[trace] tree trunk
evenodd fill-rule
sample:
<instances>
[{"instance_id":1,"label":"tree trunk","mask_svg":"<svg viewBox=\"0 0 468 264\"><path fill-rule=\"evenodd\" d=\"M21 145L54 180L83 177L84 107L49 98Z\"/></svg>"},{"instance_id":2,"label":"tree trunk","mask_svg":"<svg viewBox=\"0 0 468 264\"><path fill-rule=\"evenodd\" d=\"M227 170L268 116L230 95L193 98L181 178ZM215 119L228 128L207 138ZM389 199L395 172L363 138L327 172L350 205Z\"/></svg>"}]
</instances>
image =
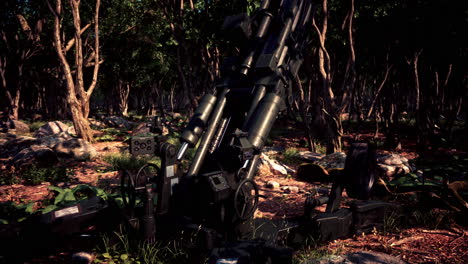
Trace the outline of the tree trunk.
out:
<instances>
[{"instance_id":1,"label":"tree trunk","mask_svg":"<svg viewBox=\"0 0 468 264\"><path fill-rule=\"evenodd\" d=\"M319 70L322 83L322 90L320 94L322 98L321 109L315 113L321 117L317 117L324 122L326 132L325 136L327 153L331 153L341 151L341 138L342 132L341 117L337 108L334 94L332 90L331 79L331 66L330 57L325 45L328 23L328 15L327 0L322 0L322 10L323 14L322 23L322 28L319 29L315 21L315 16L312 17L312 24L318 35L319 39L320 49L318 50L319 64Z\"/></svg>"},{"instance_id":2,"label":"tree trunk","mask_svg":"<svg viewBox=\"0 0 468 264\"><path fill-rule=\"evenodd\" d=\"M71 11L73 16L74 36L75 56L75 66L76 70L74 78L68 61L65 55L67 49L64 49L61 37L62 34L61 29L61 13L62 11L61 0L56 0L56 5L54 9L48 1L48 6L54 16L54 39L55 49L58 55L66 82L67 90L67 100L72 116L75 129L78 136L89 142L93 142L93 137L91 128L87 119L89 114L89 99L96 86L99 66L103 62L99 60L99 14L100 0L96 0L94 22L94 49L88 61L94 60L94 69L92 79L88 89L85 90L83 75L83 48L81 35L87 27L81 28L81 21L79 8L80 4L80 0L70 0Z\"/></svg>"},{"instance_id":3,"label":"tree trunk","mask_svg":"<svg viewBox=\"0 0 468 264\"><path fill-rule=\"evenodd\" d=\"M299 111L304 129L305 134L310 151L315 152L316 148L314 141L313 131L311 127L311 119L308 114L310 105L310 100L308 100L310 95L309 93L306 94L301 83L301 81L298 75L296 75L293 81L293 85L297 90L299 94ZM308 81L309 89L312 82Z\"/></svg>"},{"instance_id":4,"label":"tree trunk","mask_svg":"<svg viewBox=\"0 0 468 264\"><path fill-rule=\"evenodd\" d=\"M118 80L118 82L114 90L114 97L116 101L116 108L114 112L115 112L119 115L124 116L128 116L128 103L130 88L130 84L122 80Z\"/></svg>"}]
</instances>

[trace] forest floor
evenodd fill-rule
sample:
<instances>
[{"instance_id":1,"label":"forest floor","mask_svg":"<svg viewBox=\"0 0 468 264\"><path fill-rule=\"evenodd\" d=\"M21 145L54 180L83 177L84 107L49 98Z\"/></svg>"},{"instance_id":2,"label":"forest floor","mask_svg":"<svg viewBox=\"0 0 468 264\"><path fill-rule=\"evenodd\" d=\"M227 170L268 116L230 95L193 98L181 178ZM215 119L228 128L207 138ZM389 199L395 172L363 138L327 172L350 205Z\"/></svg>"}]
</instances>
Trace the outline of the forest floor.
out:
<instances>
[{"instance_id":1,"label":"forest floor","mask_svg":"<svg viewBox=\"0 0 468 264\"><path fill-rule=\"evenodd\" d=\"M339 239L329 242L316 245L312 248L302 250L297 253L296 258L301 259L309 257L322 257L347 254L352 252L367 251L381 252L398 257L410 263L468 263L468 230L465 225L463 226L449 218L450 214L445 210L434 208L435 213L431 215L427 225L420 225L401 228L393 228L392 232L375 231L369 234L356 235L350 238ZM284 218L300 216L304 213L304 202L311 189L317 192L327 192L329 185L318 185L297 180L292 176L285 177L272 174L263 174L261 170L256 179L261 191L267 198L261 198L255 216L259 218ZM108 155L117 154L128 148L127 144L121 140L98 142L93 144L99 154L97 158L92 161L82 162L70 162L62 165L67 167L73 174L68 182L56 183L60 187L73 187L80 184L86 184L96 186L110 192L118 191L120 172L110 170L111 165L102 158ZM52 194L48 187L51 183L45 182L38 185L31 186L19 184L7 185L0 185L0 202L12 201L16 203L37 202L36 207L41 207L41 201L50 199ZM274 137L272 145L288 148L294 147L301 151L307 149L302 145L303 139L301 133L289 131L287 136ZM271 180L278 182L283 186L296 186L305 192L285 194L282 190L276 191L263 188L266 182ZM414 148L414 141L404 140L399 153L411 160L417 158L422 154ZM29 263L61 263L61 260L65 260L69 253L65 252L50 256L46 259L40 258ZM446 149L438 149L434 155L438 158L448 155L467 155L462 150ZM362 139L373 137L372 133L362 133L358 135L354 134L345 136L345 147L351 139L358 136ZM405 204L404 199L395 199L401 206ZM296 169L299 163L287 164ZM317 209L324 211L325 205ZM96 130L96 135L103 134ZM428 156L427 151L423 155Z\"/></svg>"}]
</instances>

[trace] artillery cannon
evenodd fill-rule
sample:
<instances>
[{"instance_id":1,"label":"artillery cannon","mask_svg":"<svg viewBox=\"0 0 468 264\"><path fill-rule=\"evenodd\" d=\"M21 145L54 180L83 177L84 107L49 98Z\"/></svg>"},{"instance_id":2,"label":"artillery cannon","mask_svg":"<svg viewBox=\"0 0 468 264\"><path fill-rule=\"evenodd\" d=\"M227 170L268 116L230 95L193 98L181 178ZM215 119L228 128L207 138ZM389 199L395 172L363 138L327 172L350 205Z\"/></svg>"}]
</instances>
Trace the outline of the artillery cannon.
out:
<instances>
[{"instance_id":1,"label":"artillery cannon","mask_svg":"<svg viewBox=\"0 0 468 264\"><path fill-rule=\"evenodd\" d=\"M258 220L253 219L260 195L254 179L263 147L274 122L280 111L286 110L285 99L290 92L292 79L296 76L311 38L312 0L264 0L252 17L242 14L226 18L223 26L239 43L240 49L239 56L225 59L222 67L221 78L217 81L214 93L204 95L180 138L181 145L178 150L162 136L132 138L130 148L133 154L154 154L161 157L161 168L155 168L154 173L140 186L133 184L130 189L139 190L146 195L142 200L146 202L144 206L146 214L142 216L146 238L153 241L155 235L164 237L164 232L158 229L169 230L179 229L196 231L202 239L201 245L207 250L212 250L213 260L236 255L240 263L260 263L277 258L276 263L289 263L291 251L285 251L273 246L280 240L286 241L297 240L300 233L317 232L323 240L332 239L350 234L352 230L362 230L366 224L362 216L370 211L379 211L380 216L387 204L376 202L355 203L351 209L339 209L342 190L347 187L349 195L366 200L372 187L374 179L372 172L373 150L366 144L358 144L352 147L343 176L334 183L328 199L309 199L306 204L306 218L258 224ZM181 162L189 148L195 148L196 152L187 170L183 169ZM328 202L326 214L310 216L312 207ZM158 134L162 131L160 118L155 118L151 131ZM137 182L143 169L132 179L123 179L123 191L129 188L124 182ZM129 192L126 200L131 201L134 194ZM229 244L231 251L219 250ZM262 252L260 260L255 257ZM252 236L254 229L257 236ZM357 227L352 223L359 223Z\"/></svg>"},{"instance_id":2,"label":"artillery cannon","mask_svg":"<svg viewBox=\"0 0 468 264\"><path fill-rule=\"evenodd\" d=\"M222 26L240 47L238 56L225 58L221 70L221 77L217 82L213 93L204 95L180 138L181 144L179 150L162 135L161 118L155 117L151 130L156 136L131 138L130 151L135 155L145 154L156 155L161 158L161 165L147 164L135 174L123 172L121 180L121 191L125 207L124 214L130 226L140 231L148 242L169 238L171 234L183 231L187 234L197 233L198 247L210 255L210 263L291 263L293 251L285 245L302 242L305 234L315 233L323 240L333 239L366 229L371 224L365 219L369 212L378 212L378 220L383 222L383 211L387 204L376 202L356 202L349 208L340 208L340 199L343 188L347 188L348 194L360 199L368 198L374 179L372 172L372 149L366 144L355 145L351 148L344 172L335 182L328 198L308 199L305 206L305 217L298 219L287 219L278 222L253 218L260 197L259 189L254 180L263 147L278 114L286 108L285 100L291 92L291 82L298 72L312 35L310 27L313 8L311 0L263 0L258 10L250 17L244 14L228 17ZM51 226L66 233L80 227L81 219L88 221L90 217L98 217L106 223L104 211L115 212L107 202L94 198L71 207L41 215L43 226ZM182 163L189 148L196 148L195 154L186 170ZM326 203L327 207L326 214L311 214L313 207ZM137 208L136 200L143 201L143 206Z\"/></svg>"}]
</instances>

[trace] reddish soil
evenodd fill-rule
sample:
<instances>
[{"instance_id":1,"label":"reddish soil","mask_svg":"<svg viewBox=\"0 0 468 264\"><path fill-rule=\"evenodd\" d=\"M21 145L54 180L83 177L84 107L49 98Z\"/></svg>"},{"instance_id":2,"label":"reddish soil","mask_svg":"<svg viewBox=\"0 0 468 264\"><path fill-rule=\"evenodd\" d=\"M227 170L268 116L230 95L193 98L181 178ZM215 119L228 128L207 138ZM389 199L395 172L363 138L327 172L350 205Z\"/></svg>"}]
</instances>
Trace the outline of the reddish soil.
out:
<instances>
[{"instance_id":1,"label":"reddish soil","mask_svg":"<svg viewBox=\"0 0 468 264\"><path fill-rule=\"evenodd\" d=\"M328 250L342 254L359 251L368 250L381 252L400 257L410 263L468 263L468 230L460 227L449 230L427 230L423 228L415 228L404 230L398 234L390 234L384 235L378 232L346 239L339 239L324 245ZM291 177L277 176L265 171L260 171L260 176L255 179L260 187L260 193L268 198L260 198L258 209L254 217L278 218L299 216L303 214L303 208L306 197L312 193L326 193L329 186L325 184L321 186L295 180ZM65 165L72 170L74 175L69 185L63 184L70 187L79 184L89 184L107 188L117 188L119 177L116 171L104 172L109 165L100 158L90 162L72 162ZM13 201L18 203L35 202L48 198L51 194L47 188L51 183L44 183L36 186L26 186L19 184L8 186L0 186L0 202ZM101 156L109 153L117 153L126 146L121 142L99 142L94 145ZM265 188L265 183L270 180L274 180L282 186L298 186L300 193L286 193L280 189L272 190ZM296 133L292 137L280 141L274 140L279 146L301 148L300 143L304 140L300 134ZM410 160L419 156L410 145L403 145L403 149L399 152ZM318 209L323 211L324 205Z\"/></svg>"},{"instance_id":2,"label":"reddish soil","mask_svg":"<svg viewBox=\"0 0 468 264\"><path fill-rule=\"evenodd\" d=\"M403 231L398 234L393 234L383 235L378 233L356 236L352 238L335 240L327 245L328 250L336 252L347 253L363 251L373 251L382 252L393 256L397 256L410 263L468 263L468 231L465 229L454 228L450 230L427 230L423 228L412 228Z\"/></svg>"}]
</instances>

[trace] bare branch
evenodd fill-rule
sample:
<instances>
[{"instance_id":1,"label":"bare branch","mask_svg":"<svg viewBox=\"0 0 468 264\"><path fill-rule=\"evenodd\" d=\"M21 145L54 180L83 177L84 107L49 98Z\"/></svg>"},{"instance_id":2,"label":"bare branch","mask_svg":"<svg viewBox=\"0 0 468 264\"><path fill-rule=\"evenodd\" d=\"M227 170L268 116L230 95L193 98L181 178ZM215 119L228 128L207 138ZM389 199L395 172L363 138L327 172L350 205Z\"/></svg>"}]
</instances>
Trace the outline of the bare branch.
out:
<instances>
[{"instance_id":1,"label":"bare branch","mask_svg":"<svg viewBox=\"0 0 468 264\"><path fill-rule=\"evenodd\" d=\"M393 66L394 65L389 65L391 66L387 66L386 71L384 77L381 82L376 92L376 94L374 98L370 108L367 114L366 118L368 118L370 117L372 113L376 103L381 91L384 86L386 82L390 71Z\"/></svg>"},{"instance_id":2,"label":"bare branch","mask_svg":"<svg viewBox=\"0 0 468 264\"><path fill-rule=\"evenodd\" d=\"M68 87L74 87L74 82L72 76L71 70L68 62L65 56L63 51L62 46L60 35L60 26L61 4L61 0L56 0L56 5L55 10L52 6L48 0L47 1L47 3L50 9L54 16L54 30L53 32L55 48L62 66L67 84Z\"/></svg>"},{"instance_id":3,"label":"bare branch","mask_svg":"<svg viewBox=\"0 0 468 264\"><path fill-rule=\"evenodd\" d=\"M96 0L96 7L94 20L95 30L95 44L94 53L95 51L94 60L95 62L92 81L86 93L87 93L88 98L90 97L92 93L96 86L99 69L99 65L101 64L101 61L99 61L99 14L100 0Z\"/></svg>"},{"instance_id":4,"label":"bare branch","mask_svg":"<svg viewBox=\"0 0 468 264\"><path fill-rule=\"evenodd\" d=\"M86 63L84 66L84 67L88 67L95 66L96 63L94 62L88 62L90 63ZM100 64L104 63L104 60L100 60L99 63Z\"/></svg>"},{"instance_id":5,"label":"bare branch","mask_svg":"<svg viewBox=\"0 0 468 264\"><path fill-rule=\"evenodd\" d=\"M74 46L75 42L75 38L72 38L67 44L65 48L65 52L67 52ZM84 33L91 25L90 23L88 24L81 29L80 34L80 35Z\"/></svg>"}]
</instances>

